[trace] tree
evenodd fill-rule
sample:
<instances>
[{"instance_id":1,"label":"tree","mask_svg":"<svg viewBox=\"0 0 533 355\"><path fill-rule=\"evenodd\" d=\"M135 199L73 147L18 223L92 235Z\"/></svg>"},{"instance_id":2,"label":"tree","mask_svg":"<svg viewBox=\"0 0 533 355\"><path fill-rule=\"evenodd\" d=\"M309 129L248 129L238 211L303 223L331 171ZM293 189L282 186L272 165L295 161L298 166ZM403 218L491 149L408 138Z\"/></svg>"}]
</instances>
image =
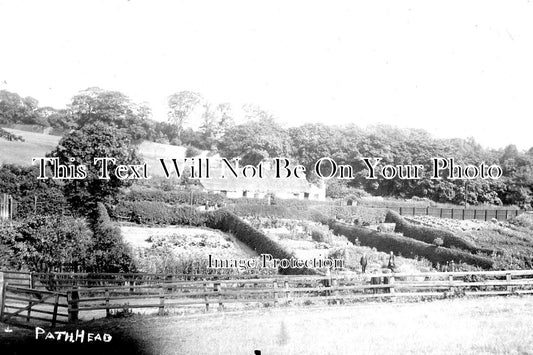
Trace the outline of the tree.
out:
<instances>
[{"instance_id":1,"label":"tree","mask_svg":"<svg viewBox=\"0 0 533 355\"><path fill-rule=\"evenodd\" d=\"M138 104L131 101L129 97L117 91L109 91L96 87L92 87L80 92L72 98L69 107L69 111L79 128L99 122L123 130L130 136L132 140L137 141L145 138L145 133L143 127L143 122L151 116L151 109L145 104Z\"/></svg>"},{"instance_id":2,"label":"tree","mask_svg":"<svg viewBox=\"0 0 533 355\"><path fill-rule=\"evenodd\" d=\"M244 112L244 116L247 121L268 121L275 122L275 116L270 112L262 108L259 105L247 103L249 104L243 104L242 109Z\"/></svg>"},{"instance_id":3,"label":"tree","mask_svg":"<svg viewBox=\"0 0 533 355\"><path fill-rule=\"evenodd\" d=\"M292 149L288 132L275 122L266 120L268 121L252 121L236 126L232 129L226 132L219 145L219 150L222 156L230 159L237 157L241 157L241 165L251 164L255 165L267 158L282 157L290 157Z\"/></svg>"},{"instance_id":4,"label":"tree","mask_svg":"<svg viewBox=\"0 0 533 355\"><path fill-rule=\"evenodd\" d=\"M137 149L131 142L131 137L121 130L98 121L71 132L61 139L56 149L50 153L48 157L58 157L61 164L70 164L78 165L83 164L87 166L87 177L83 179L71 179L65 180L65 194L72 207L83 214L87 214L95 208L97 202L110 202L115 200L121 187L130 185L131 181L120 179L111 173L108 180L99 178L101 168L101 164L94 164L94 158L116 158L116 163L109 162L108 171L113 172L117 165L139 164L139 158L137 154Z\"/></svg>"},{"instance_id":5,"label":"tree","mask_svg":"<svg viewBox=\"0 0 533 355\"><path fill-rule=\"evenodd\" d=\"M38 101L31 97L27 97L23 98L17 94L4 90L0 90L0 124L38 124L36 111L38 107Z\"/></svg>"},{"instance_id":6,"label":"tree","mask_svg":"<svg viewBox=\"0 0 533 355\"><path fill-rule=\"evenodd\" d=\"M189 119L189 117L194 110L204 101L203 97L199 93L188 91L183 91L173 94L168 97L168 120L177 127L178 131L178 140L181 136L181 132L183 131L185 122Z\"/></svg>"}]
</instances>

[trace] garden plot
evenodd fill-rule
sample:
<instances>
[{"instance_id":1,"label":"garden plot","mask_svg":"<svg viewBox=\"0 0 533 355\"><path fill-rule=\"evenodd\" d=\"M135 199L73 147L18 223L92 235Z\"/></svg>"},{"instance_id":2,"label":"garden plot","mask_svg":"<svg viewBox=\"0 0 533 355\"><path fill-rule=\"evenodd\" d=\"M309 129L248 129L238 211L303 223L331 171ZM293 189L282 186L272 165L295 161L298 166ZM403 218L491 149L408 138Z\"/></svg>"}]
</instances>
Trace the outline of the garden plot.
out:
<instances>
[{"instance_id":1,"label":"garden plot","mask_svg":"<svg viewBox=\"0 0 533 355\"><path fill-rule=\"evenodd\" d=\"M125 241L132 247L135 263L141 272L189 272L193 269L201 269L205 271L210 255L217 259L244 259L257 257L256 253L248 247L230 235L219 231L206 228L198 228L171 226L155 228L132 226L120 226Z\"/></svg>"}]
</instances>

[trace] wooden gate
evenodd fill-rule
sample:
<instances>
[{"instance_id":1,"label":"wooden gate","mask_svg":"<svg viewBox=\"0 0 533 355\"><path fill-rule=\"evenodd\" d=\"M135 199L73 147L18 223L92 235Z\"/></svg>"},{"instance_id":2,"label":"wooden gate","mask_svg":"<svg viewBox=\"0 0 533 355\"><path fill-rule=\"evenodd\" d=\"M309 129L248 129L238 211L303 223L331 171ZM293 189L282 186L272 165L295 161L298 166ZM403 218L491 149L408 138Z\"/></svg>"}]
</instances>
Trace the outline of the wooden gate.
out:
<instances>
[{"instance_id":1,"label":"wooden gate","mask_svg":"<svg viewBox=\"0 0 533 355\"><path fill-rule=\"evenodd\" d=\"M41 324L50 324L53 328L58 324L64 324L68 323L68 306L66 293L54 292L9 285L6 281L2 288L0 308L0 322L15 324L21 326L33 326Z\"/></svg>"}]
</instances>

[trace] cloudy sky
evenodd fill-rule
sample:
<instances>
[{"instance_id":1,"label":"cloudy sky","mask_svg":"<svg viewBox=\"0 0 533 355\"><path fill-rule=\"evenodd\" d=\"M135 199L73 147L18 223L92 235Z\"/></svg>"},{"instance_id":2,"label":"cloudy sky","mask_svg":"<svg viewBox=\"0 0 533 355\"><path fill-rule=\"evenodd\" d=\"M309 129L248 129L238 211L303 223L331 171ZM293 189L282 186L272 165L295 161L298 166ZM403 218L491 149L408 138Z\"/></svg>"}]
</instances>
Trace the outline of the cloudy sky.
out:
<instances>
[{"instance_id":1,"label":"cloudy sky","mask_svg":"<svg viewBox=\"0 0 533 355\"><path fill-rule=\"evenodd\" d=\"M498 148L513 143L521 150L533 147L533 4L528 1L320 1L146 1L142 0L72 1L0 0L0 88L37 98L41 105L64 107L76 92L92 86L121 91L137 101L146 101L151 105L156 119L165 120L165 99L169 94L183 90L199 91L211 102L230 102L236 106L253 102L271 111L289 126L305 122L354 123L363 126L380 122L405 127L424 128L439 137L472 137L485 146Z\"/></svg>"}]
</instances>

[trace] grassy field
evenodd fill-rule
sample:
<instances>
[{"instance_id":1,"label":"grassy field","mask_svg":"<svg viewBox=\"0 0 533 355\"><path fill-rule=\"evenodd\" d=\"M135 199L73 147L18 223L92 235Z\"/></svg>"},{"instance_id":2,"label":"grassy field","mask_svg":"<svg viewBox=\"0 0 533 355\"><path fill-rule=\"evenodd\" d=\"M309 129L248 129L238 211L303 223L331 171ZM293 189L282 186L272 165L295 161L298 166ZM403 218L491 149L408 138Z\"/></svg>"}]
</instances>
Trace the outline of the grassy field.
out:
<instances>
[{"instance_id":1,"label":"grassy field","mask_svg":"<svg viewBox=\"0 0 533 355\"><path fill-rule=\"evenodd\" d=\"M22 136L25 142L15 141L9 141L2 139L0 141L0 163L5 164L16 164L24 166L28 166L32 164L32 157L43 157L56 147L61 137L39 133L10 129L5 129L16 135ZM158 159L160 158L173 159L171 158L182 159L185 157L185 152L186 148L164 144L149 142L143 142L139 147L139 151L148 167L148 171L154 176L163 176L163 170Z\"/></svg>"},{"instance_id":2,"label":"grassy field","mask_svg":"<svg viewBox=\"0 0 533 355\"><path fill-rule=\"evenodd\" d=\"M234 313L215 312L201 315L156 317L148 316L123 319L101 320L79 324L75 327L86 331L107 332L113 336L112 343L102 344L97 343L66 345L57 341L33 340L34 331L16 328L13 333L0 333L0 343L4 347L19 348L37 344L43 351L47 346L56 351L78 353L96 351L100 354L111 353L172 354L253 354L254 350L261 350L263 354L533 354L533 334L530 330L530 324L533 317L533 297L498 297L487 298L444 300L420 303L366 303L361 305L318 307L293 307Z\"/></svg>"}]
</instances>

